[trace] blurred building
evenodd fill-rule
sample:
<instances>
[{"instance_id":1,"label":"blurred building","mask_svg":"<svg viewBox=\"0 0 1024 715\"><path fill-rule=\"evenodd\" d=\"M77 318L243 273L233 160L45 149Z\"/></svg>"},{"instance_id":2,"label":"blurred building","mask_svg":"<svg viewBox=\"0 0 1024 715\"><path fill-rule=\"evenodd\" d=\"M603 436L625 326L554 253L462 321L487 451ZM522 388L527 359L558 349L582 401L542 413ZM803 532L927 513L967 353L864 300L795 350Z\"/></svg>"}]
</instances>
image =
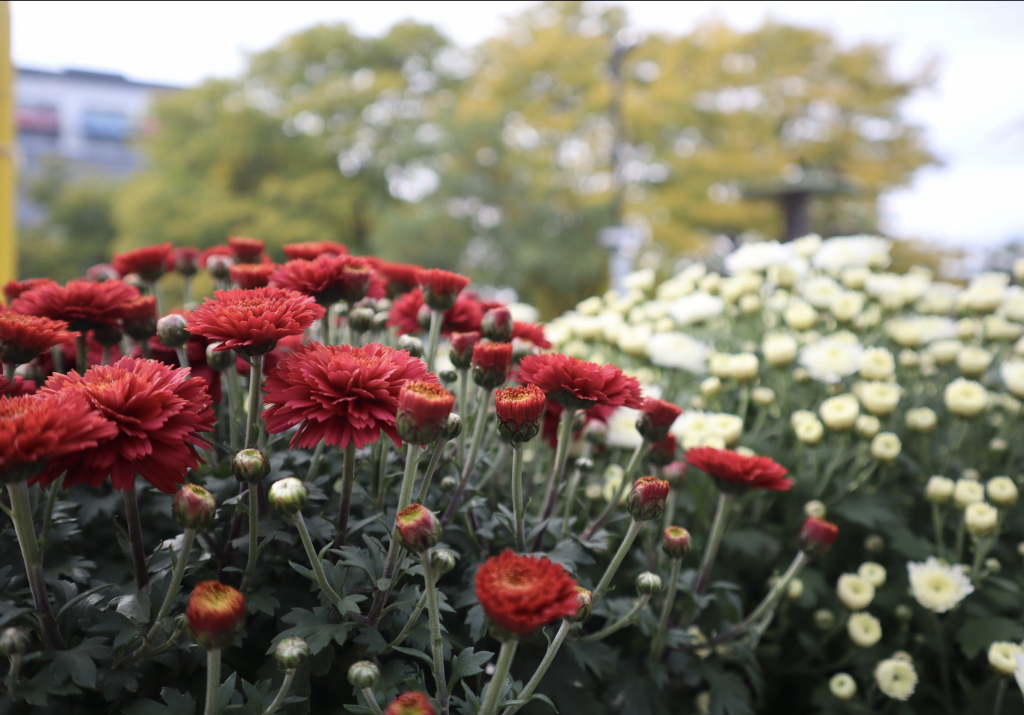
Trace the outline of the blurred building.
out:
<instances>
[{"instance_id":1,"label":"blurred building","mask_svg":"<svg viewBox=\"0 0 1024 715\"><path fill-rule=\"evenodd\" d=\"M70 69L57 72L18 67L15 84L17 147L17 164L20 182L32 181L50 161L62 162L75 177L94 175L117 178L126 176L141 167L142 159L132 140L151 129L148 110L155 97L179 88L166 85L133 81L121 75L75 69ZM19 197L18 213L19 224L35 221L37 212L24 197Z\"/></svg>"}]
</instances>

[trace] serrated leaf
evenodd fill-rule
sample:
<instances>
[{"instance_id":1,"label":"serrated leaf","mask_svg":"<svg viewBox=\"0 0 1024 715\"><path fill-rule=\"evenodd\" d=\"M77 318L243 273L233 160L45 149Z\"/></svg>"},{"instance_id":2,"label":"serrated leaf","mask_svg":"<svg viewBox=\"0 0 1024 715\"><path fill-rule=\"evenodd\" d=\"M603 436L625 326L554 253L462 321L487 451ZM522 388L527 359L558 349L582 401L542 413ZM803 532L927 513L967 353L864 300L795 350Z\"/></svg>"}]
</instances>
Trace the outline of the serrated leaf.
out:
<instances>
[{"instance_id":1,"label":"serrated leaf","mask_svg":"<svg viewBox=\"0 0 1024 715\"><path fill-rule=\"evenodd\" d=\"M412 648L408 648L399 646L395 646L393 650L422 660L432 667L433 665L433 659L429 656L421 651Z\"/></svg>"},{"instance_id":2,"label":"serrated leaf","mask_svg":"<svg viewBox=\"0 0 1024 715\"><path fill-rule=\"evenodd\" d=\"M353 641L367 646L367 654L374 654L379 653L387 648L388 643L376 629L372 628L362 628L359 635Z\"/></svg>"},{"instance_id":3,"label":"serrated leaf","mask_svg":"<svg viewBox=\"0 0 1024 715\"><path fill-rule=\"evenodd\" d=\"M486 629L486 616L481 606L478 604L469 609L465 618L466 624L470 626L470 634L471 640L475 643L479 641L483 636Z\"/></svg>"},{"instance_id":4,"label":"serrated leaf","mask_svg":"<svg viewBox=\"0 0 1024 715\"><path fill-rule=\"evenodd\" d=\"M956 640L960 643L962 651L968 659L972 659L989 646L993 641L1021 641L1024 637L1024 625L1006 618L992 617L990 618L970 618L966 620L956 633Z\"/></svg>"},{"instance_id":5,"label":"serrated leaf","mask_svg":"<svg viewBox=\"0 0 1024 715\"><path fill-rule=\"evenodd\" d=\"M494 656L494 652L484 651L475 654L473 647L468 647L452 659L452 670L449 682L449 689L453 688L455 684L458 680L478 674L483 672L483 666Z\"/></svg>"},{"instance_id":6,"label":"serrated leaf","mask_svg":"<svg viewBox=\"0 0 1024 715\"><path fill-rule=\"evenodd\" d=\"M329 622L329 609L318 607L311 611L300 609L294 609L288 614L282 618L283 622L294 625L294 627L282 633L275 639L275 643L285 636L297 636L306 639L311 651L314 655L325 648L333 641L343 646L352 624L333 623Z\"/></svg>"},{"instance_id":7,"label":"serrated leaf","mask_svg":"<svg viewBox=\"0 0 1024 715\"><path fill-rule=\"evenodd\" d=\"M289 566L295 571L307 579L314 583L317 583L317 578L313 571L308 568L293 561L289 561Z\"/></svg>"},{"instance_id":8,"label":"serrated leaf","mask_svg":"<svg viewBox=\"0 0 1024 715\"><path fill-rule=\"evenodd\" d=\"M235 684L237 679L237 672L232 674L219 686L217 695L218 707L218 712L224 712L230 704L236 692Z\"/></svg>"},{"instance_id":9,"label":"serrated leaf","mask_svg":"<svg viewBox=\"0 0 1024 715\"><path fill-rule=\"evenodd\" d=\"M710 707L711 715L754 715L750 702L750 693L742 678L733 673L718 671L709 669L706 673L711 692Z\"/></svg>"},{"instance_id":10,"label":"serrated leaf","mask_svg":"<svg viewBox=\"0 0 1024 715\"><path fill-rule=\"evenodd\" d=\"M76 647L70 650L59 652L54 658L51 669L54 679L59 683L66 681L69 675L73 682L82 687L95 688L97 671L94 659L110 657L111 651L103 638L89 638L84 640Z\"/></svg>"},{"instance_id":11,"label":"serrated leaf","mask_svg":"<svg viewBox=\"0 0 1024 715\"><path fill-rule=\"evenodd\" d=\"M564 569L572 573L576 573L579 565L589 565L594 563L594 560L577 541L565 540L558 543L550 552L544 555L553 562L562 565Z\"/></svg>"},{"instance_id":12,"label":"serrated leaf","mask_svg":"<svg viewBox=\"0 0 1024 715\"><path fill-rule=\"evenodd\" d=\"M269 616L274 616L280 606L280 602L276 598L271 595L272 591L270 589L262 588L258 591L247 595L246 600L246 605L248 613L263 613Z\"/></svg>"},{"instance_id":13,"label":"serrated leaf","mask_svg":"<svg viewBox=\"0 0 1024 715\"><path fill-rule=\"evenodd\" d=\"M590 670L599 678L609 674L614 673L617 663L616 651L610 647L601 642L582 644L569 641L566 645L572 658L581 668Z\"/></svg>"},{"instance_id":14,"label":"serrated leaf","mask_svg":"<svg viewBox=\"0 0 1024 715\"><path fill-rule=\"evenodd\" d=\"M138 594L130 594L116 598L117 604L116 611L138 624L146 624L149 622L151 613L151 605L148 592L144 590Z\"/></svg>"}]
</instances>

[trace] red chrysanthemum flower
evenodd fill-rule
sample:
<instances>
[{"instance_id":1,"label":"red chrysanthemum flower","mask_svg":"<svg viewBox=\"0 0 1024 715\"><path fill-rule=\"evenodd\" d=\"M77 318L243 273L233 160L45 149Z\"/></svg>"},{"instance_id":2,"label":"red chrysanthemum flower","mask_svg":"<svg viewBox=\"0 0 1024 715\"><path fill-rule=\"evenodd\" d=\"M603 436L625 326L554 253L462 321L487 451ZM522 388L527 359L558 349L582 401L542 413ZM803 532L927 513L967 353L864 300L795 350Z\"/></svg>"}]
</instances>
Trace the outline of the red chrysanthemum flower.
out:
<instances>
[{"instance_id":1,"label":"red chrysanthemum flower","mask_svg":"<svg viewBox=\"0 0 1024 715\"><path fill-rule=\"evenodd\" d=\"M340 300L355 302L366 296L372 271L369 265L361 259L345 255L322 255L313 260L299 259L292 260L278 267L272 278L274 285L310 296L320 305L327 307Z\"/></svg>"},{"instance_id":2,"label":"red chrysanthemum flower","mask_svg":"<svg viewBox=\"0 0 1024 715\"><path fill-rule=\"evenodd\" d=\"M0 398L9 397L14 397L34 394L37 390L37 385L35 381L26 379L19 375L16 375L13 380L8 380L4 377L0 375Z\"/></svg>"},{"instance_id":3,"label":"red chrysanthemum flower","mask_svg":"<svg viewBox=\"0 0 1024 715\"><path fill-rule=\"evenodd\" d=\"M74 337L67 329L67 322L0 309L0 362L20 365L31 361L41 353Z\"/></svg>"},{"instance_id":4,"label":"red chrysanthemum flower","mask_svg":"<svg viewBox=\"0 0 1024 715\"><path fill-rule=\"evenodd\" d=\"M246 263L256 263L261 262L265 245L264 241L258 239L245 237L228 237L227 242L233 256L237 262Z\"/></svg>"},{"instance_id":5,"label":"red chrysanthemum flower","mask_svg":"<svg viewBox=\"0 0 1024 715\"><path fill-rule=\"evenodd\" d=\"M396 418L396 428L401 439L409 443L422 445L431 443L437 440L446 426L450 414L455 402L455 397L443 387L435 382L418 380L404 382L399 394L399 407Z\"/></svg>"},{"instance_id":6,"label":"red chrysanthemum flower","mask_svg":"<svg viewBox=\"0 0 1024 715\"><path fill-rule=\"evenodd\" d=\"M670 526L663 530L661 546L664 552L671 558L676 559L680 559L686 556L690 549L692 544L692 539L690 533L684 528L677 526Z\"/></svg>"},{"instance_id":7,"label":"red chrysanthemum flower","mask_svg":"<svg viewBox=\"0 0 1024 715\"><path fill-rule=\"evenodd\" d=\"M610 364L600 365L559 354L525 355L520 364L517 378L521 381L536 384L552 398L571 408L588 408L597 404L616 407L623 406L638 409L642 404L639 382L634 378L624 375L620 368Z\"/></svg>"},{"instance_id":8,"label":"red chrysanthemum flower","mask_svg":"<svg viewBox=\"0 0 1024 715\"><path fill-rule=\"evenodd\" d=\"M233 260L233 252L230 246L224 245L218 245L203 250L200 255L199 263L202 268L207 269L209 260L214 257L224 257Z\"/></svg>"},{"instance_id":9,"label":"red chrysanthemum flower","mask_svg":"<svg viewBox=\"0 0 1024 715\"><path fill-rule=\"evenodd\" d=\"M653 476L645 476L636 480L627 499L627 509L636 521L645 521L655 519L661 516L670 490L670 483Z\"/></svg>"},{"instance_id":10,"label":"red chrysanthemum flower","mask_svg":"<svg viewBox=\"0 0 1024 715\"><path fill-rule=\"evenodd\" d=\"M401 694L390 703L384 711L384 715L436 715L436 712L426 695L420 692L410 691Z\"/></svg>"},{"instance_id":11,"label":"red chrysanthemum flower","mask_svg":"<svg viewBox=\"0 0 1024 715\"><path fill-rule=\"evenodd\" d=\"M505 383L508 378L512 356L512 347L510 343L487 343L479 342L474 345L471 363L472 367L472 376L475 383L487 389L493 389Z\"/></svg>"},{"instance_id":12,"label":"red chrysanthemum flower","mask_svg":"<svg viewBox=\"0 0 1024 715\"><path fill-rule=\"evenodd\" d=\"M212 300L207 300L192 313L188 329L203 336L209 341L222 343L218 349L233 349L244 355L253 356L268 353L281 338L298 335L323 315L324 310L311 299L298 293L271 286L252 290L240 289L215 292Z\"/></svg>"},{"instance_id":13,"label":"red chrysanthemum flower","mask_svg":"<svg viewBox=\"0 0 1024 715\"><path fill-rule=\"evenodd\" d=\"M227 585L212 580L198 583L190 594L186 610L186 615L191 633L199 645L205 649L222 648L230 643L245 617L245 597L241 592Z\"/></svg>"},{"instance_id":14,"label":"red chrysanthemum flower","mask_svg":"<svg viewBox=\"0 0 1024 715\"><path fill-rule=\"evenodd\" d=\"M455 332L451 334L449 340L450 346L449 357L455 367L459 369L465 369L470 366L474 347L481 337L480 333L475 331L469 332Z\"/></svg>"},{"instance_id":15,"label":"red chrysanthemum flower","mask_svg":"<svg viewBox=\"0 0 1024 715\"><path fill-rule=\"evenodd\" d=\"M333 346L311 343L284 357L276 368L267 371L264 402L269 407L262 413L268 433L279 433L300 425L291 442L292 447L313 447L323 440L328 445L344 448L353 442L358 449L377 440L382 429L397 445L401 444L395 423L401 386L408 380L436 381L423 362L405 352L374 343L360 347L348 345Z\"/></svg>"},{"instance_id":16,"label":"red chrysanthemum flower","mask_svg":"<svg viewBox=\"0 0 1024 715\"><path fill-rule=\"evenodd\" d=\"M189 277L194 275L198 271L201 260L202 252L199 248L188 246L180 246L173 249L168 255L165 265L166 271L175 271L184 276Z\"/></svg>"},{"instance_id":17,"label":"red chrysanthemum flower","mask_svg":"<svg viewBox=\"0 0 1024 715\"><path fill-rule=\"evenodd\" d=\"M66 375L53 375L48 380L41 394L79 394L86 398L95 410L117 426L117 436L93 448L52 461L38 479L45 485L55 481L66 468L65 489L80 482L98 486L110 475L114 489L123 490L134 487L136 472L162 492L173 494L184 479L187 469L196 468L199 462L196 447L206 442L198 433L213 431L214 416L205 380L191 375L187 369L173 369L157 361L125 357L110 366L93 366L82 376L73 370Z\"/></svg>"},{"instance_id":18,"label":"red chrysanthemum flower","mask_svg":"<svg viewBox=\"0 0 1024 715\"><path fill-rule=\"evenodd\" d=\"M517 555L510 550L506 550L498 556L490 558L479 567L475 580L475 590L481 605L487 616L498 625L519 636L525 636L556 619L575 615L578 608L576 590L577 582L559 565L545 558Z\"/></svg>"},{"instance_id":19,"label":"red chrysanthemum flower","mask_svg":"<svg viewBox=\"0 0 1024 715\"><path fill-rule=\"evenodd\" d=\"M417 275L422 268L416 264L380 262L375 268L378 273L386 279L388 296L394 298L418 287Z\"/></svg>"},{"instance_id":20,"label":"red chrysanthemum flower","mask_svg":"<svg viewBox=\"0 0 1024 715\"><path fill-rule=\"evenodd\" d=\"M254 289L268 286L276 267L274 263L240 263L229 266L229 275L232 283L243 289Z\"/></svg>"},{"instance_id":21,"label":"red chrysanthemum flower","mask_svg":"<svg viewBox=\"0 0 1024 715\"><path fill-rule=\"evenodd\" d=\"M540 419L545 410L546 399L544 393L536 386L531 384L524 386L498 390L495 396L495 405L497 417L499 421L498 428L499 434L508 441L517 443L526 442L536 436L540 428Z\"/></svg>"},{"instance_id":22,"label":"red chrysanthemum flower","mask_svg":"<svg viewBox=\"0 0 1024 715\"><path fill-rule=\"evenodd\" d=\"M140 276L144 282L151 283L156 282L165 272L167 261L173 246L169 243L163 243L144 247L121 253L115 255L112 263L114 268L122 277L134 273Z\"/></svg>"},{"instance_id":23,"label":"red chrysanthemum flower","mask_svg":"<svg viewBox=\"0 0 1024 715\"><path fill-rule=\"evenodd\" d=\"M483 314L482 306L473 295L461 294L451 308L445 312L442 327L442 334L446 336L456 332L478 332ZM395 327L399 335L420 332L419 314L421 308L425 305L422 293L418 287L395 299L389 312L388 327Z\"/></svg>"},{"instance_id":24,"label":"red chrysanthemum flower","mask_svg":"<svg viewBox=\"0 0 1024 715\"><path fill-rule=\"evenodd\" d=\"M20 281L10 281L4 285L3 291L8 301L12 301L19 297L22 293L50 284L57 285L56 281L49 278L33 278Z\"/></svg>"},{"instance_id":25,"label":"red chrysanthemum flower","mask_svg":"<svg viewBox=\"0 0 1024 715\"><path fill-rule=\"evenodd\" d=\"M145 340L156 334L157 309L155 296L143 296L126 304L122 316L122 323L126 334L136 340Z\"/></svg>"},{"instance_id":26,"label":"red chrysanthemum flower","mask_svg":"<svg viewBox=\"0 0 1024 715\"><path fill-rule=\"evenodd\" d=\"M801 548L809 553L819 556L828 551L836 540L839 530L836 525L823 519L811 516L805 520L800 533Z\"/></svg>"},{"instance_id":27,"label":"red chrysanthemum flower","mask_svg":"<svg viewBox=\"0 0 1024 715\"><path fill-rule=\"evenodd\" d=\"M514 326L511 313L506 306L496 307L484 312L481 322L481 333L484 338L496 342L511 342L513 336Z\"/></svg>"},{"instance_id":28,"label":"red chrysanthemum flower","mask_svg":"<svg viewBox=\"0 0 1024 715\"><path fill-rule=\"evenodd\" d=\"M658 399L648 397L644 399L641 409L642 413L637 423L637 428L642 437L649 442L660 442L668 436L669 429L682 412L681 408L671 403Z\"/></svg>"},{"instance_id":29,"label":"red chrysanthemum flower","mask_svg":"<svg viewBox=\"0 0 1024 715\"><path fill-rule=\"evenodd\" d=\"M99 283L81 280L72 280L64 286L51 282L22 293L12 304L12 309L18 312L65 321L73 332L83 332L120 320L123 316L126 305L141 296L136 289L120 281L110 280Z\"/></svg>"},{"instance_id":30,"label":"red chrysanthemum flower","mask_svg":"<svg viewBox=\"0 0 1024 715\"><path fill-rule=\"evenodd\" d=\"M546 339L543 326L537 323L519 322L513 322L513 340L517 339L529 342L541 349L547 349L551 348L551 343Z\"/></svg>"},{"instance_id":31,"label":"red chrysanthemum flower","mask_svg":"<svg viewBox=\"0 0 1024 715\"><path fill-rule=\"evenodd\" d=\"M708 447L700 447L689 450L686 454L686 463L700 469L715 479L720 489L726 490L763 489L775 491L785 491L791 488L793 480L786 478L787 470L767 456L744 456L733 451Z\"/></svg>"},{"instance_id":32,"label":"red chrysanthemum flower","mask_svg":"<svg viewBox=\"0 0 1024 715\"><path fill-rule=\"evenodd\" d=\"M424 269L419 270L416 275L417 282L423 294L425 303L433 310L445 311L453 307L459 294L470 282L469 278L458 274L440 269Z\"/></svg>"},{"instance_id":33,"label":"red chrysanthemum flower","mask_svg":"<svg viewBox=\"0 0 1024 715\"><path fill-rule=\"evenodd\" d=\"M117 432L116 426L105 418L81 395L72 393L56 394L40 394L0 398L0 473L6 481L10 479L23 479L33 475L44 462L67 455L73 460L77 460L81 452L95 447L115 436Z\"/></svg>"},{"instance_id":34,"label":"red chrysanthemum flower","mask_svg":"<svg viewBox=\"0 0 1024 715\"><path fill-rule=\"evenodd\" d=\"M300 242L283 245L283 250L286 256L290 260L302 259L311 261L321 256L326 255L338 256L347 254L347 247L343 244L330 241L310 241L308 242Z\"/></svg>"}]
</instances>

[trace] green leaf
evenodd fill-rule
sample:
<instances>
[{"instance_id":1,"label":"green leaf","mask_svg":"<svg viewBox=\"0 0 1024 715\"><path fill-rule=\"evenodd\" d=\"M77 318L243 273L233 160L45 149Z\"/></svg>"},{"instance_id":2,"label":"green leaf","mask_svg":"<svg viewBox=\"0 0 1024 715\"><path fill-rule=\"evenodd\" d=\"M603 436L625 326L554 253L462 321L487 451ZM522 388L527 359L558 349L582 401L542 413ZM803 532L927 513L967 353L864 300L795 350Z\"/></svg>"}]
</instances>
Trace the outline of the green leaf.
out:
<instances>
[{"instance_id":1,"label":"green leaf","mask_svg":"<svg viewBox=\"0 0 1024 715\"><path fill-rule=\"evenodd\" d=\"M561 565L568 571L572 573L578 572L578 565L589 565L594 563L594 559L590 556L578 542L570 540L566 540L558 543L553 550L544 555L553 562Z\"/></svg>"},{"instance_id":2,"label":"green leaf","mask_svg":"<svg viewBox=\"0 0 1024 715\"><path fill-rule=\"evenodd\" d=\"M51 671L55 680L59 683L65 682L69 675L74 683L82 687L95 688L97 669L93 660L97 658L105 658L110 656L111 652L110 648L105 645L105 638L90 638L83 641L73 649L61 652L56 655L51 666Z\"/></svg>"},{"instance_id":3,"label":"green leaf","mask_svg":"<svg viewBox=\"0 0 1024 715\"><path fill-rule=\"evenodd\" d=\"M871 529L896 526L901 524L902 520L898 513L891 507L888 499L878 494L873 495L861 494L846 499L834 507L834 511L849 521Z\"/></svg>"},{"instance_id":4,"label":"green leaf","mask_svg":"<svg viewBox=\"0 0 1024 715\"><path fill-rule=\"evenodd\" d=\"M162 688L160 695L166 705L150 700L140 701L129 706L123 711L124 715L196 715L196 702L190 694L176 691L169 688Z\"/></svg>"},{"instance_id":5,"label":"green leaf","mask_svg":"<svg viewBox=\"0 0 1024 715\"><path fill-rule=\"evenodd\" d=\"M272 652L278 640L286 636L297 636L306 639L311 651L314 655L325 648L333 641L343 646L352 624L333 623L329 621L330 613L329 609L318 607L311 611L300 609L294 609L281 619L285 623L292 624L294 627L280 634L273 644L268 652Z\"/></svg>"},{"instance_id":6,"label":"green leaf","mask_svg":"<svg viewBox=\"0 0 1024 715\"><path fill-rule=\"evenodd\" d=\"M750 703L750 692L742 678L733 673L711 670L709 669L706 674L708 682L711 687L711 696L710 705L711 715L755 715Z\"/></svg>"},{"instance_id":7,"label":"green leaf","mask_svg":"<svg viewBox=\"0 0 1024 715\"><path fill-rule=\"evenodd\" d=\"M475 653L473 647L468 647L452 659L452 671L449 682L449 689L454 688L455 683L460 679L481 673L485 664L494 656L494 652L483 651Z\"/></svg>"},{"instance_id":8,"label":"green leaf","mask_svg":"<svg viewBox=\"0 0 1024 715\"><path fill-rule=\"evenodd\" d=\"M573 660L582 668L591 670L598 678L614 673L617 665L617 656L615 650L601 642L583 644L570 642L565 643Z\"/></svg>"},{"instance_id":9,"label":"green leaf","mask_svg":"<svg viewBox=\"0 0 1024 715\"><path fill-rule=\"evenodd\" d=\"M366 645L368 654L374 654L382 652L389 644L375 628L362 628L359 635L354 640L354 642Z\"/></svg>"},{"instance_id":10,"label":"green leaf","mask_svg":"<svg viewBox=\"0 0 1024 715\"><path fill-rule=\"evenodd\" d=\"M992 617L990 618L973 618L967 619L956 633L956 640L960 643L962 651L968 659L972 659L988 647L993 641L1021 641L1024 637L1024 625L1006 618Z\"/></svg>"},{"instance_id":11,"label":"green leaf","mask_svg":"<svg viewBox=\"0 0 1024 715\"><path fill-rule=\"evenodd\" d=\"M271 595L273 591L267 588L262 588L258 591L250 594L246 596L246 605L248 613L263 613L269 616L274 616L280 606L279 601Z\"/></svg>"},{"instance_id":12,"label":"green leaf","mask_svg":"<svg viewBox=\"0 0 1024 715\"><path fill-rule=\"evenodd\" d=\"M312 582L317 584L317 578L313 571L306 567L292 561L289 561L289 566L295 571Z\"/></svg>"},{"instance_id":13,"label":"green leaf","mask_svg":"<svg viewBox=\"0 0 1024 715\"><path fill-rule=\"evenodd\" d=\"M433 660L431 657L424 653L415 649L398 646L395 646L393 650L422 660L432 667L433 665Z\"/></svg>"},{"instance_id":14,"label":"green leaf","mask_svg":"<svg viewBox=\"0 0 1024 715\"><path fill-rule=\"evenodd\" d=\"M112 600L117 602L116 611L138 624L148 624L151 614L151 605L148 591L142 591L141 593L122 596Z\"/></svg>"},{"instance_id":15,"label":"green leaf","mask_svg":"<svg viewBox=\"0 0 1024 715\"><path fill-rule=\"evenodd\" d=\"M231 674L219 687L217 697L219 712L224 712L231 703L236 693L235 685L237 678L237 672Z\"/></svg>"}]
</instances>

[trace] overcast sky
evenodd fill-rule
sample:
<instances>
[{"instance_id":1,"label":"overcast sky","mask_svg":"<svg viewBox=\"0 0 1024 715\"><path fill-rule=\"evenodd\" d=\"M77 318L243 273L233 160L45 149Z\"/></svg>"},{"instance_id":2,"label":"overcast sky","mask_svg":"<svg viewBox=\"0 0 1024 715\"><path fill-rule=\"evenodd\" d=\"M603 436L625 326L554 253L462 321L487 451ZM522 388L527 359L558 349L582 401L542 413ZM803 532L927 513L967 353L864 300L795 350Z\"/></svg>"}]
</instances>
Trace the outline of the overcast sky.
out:
<instances>
[{"instance_id":1,"label":"overcast sky","mask_svg":"<svg viewBox=\"0 0 1024 715\"><path fill-rule=\"evenodd\" d=\"M883 229L898 236L921 238L966 246L982 242L995 245L1024 234L1024 2L799 2L777 1L713 2L626 2L614 3L627 6L635 28L684 33L704 18L717 16L745 30L757 26L765 17L832 29L847 43L868 40L892 42L897 71L909 74L933 57L940 61L939 81L935 89L915 98L906 109L911 117L927 127L929 142L945 163L943 167L921 171L913 186L886 198ZM13 53L16 64L51 69L72 67L120 72L134 79L189 85L208 77L232 76L243 70L246 53L269 47L288 34L321 22L348 21L358 32L379 34L396 21L409 17L434 23L459 43L472 44L502 30L503 18L533 3L518 1L466 2L93 2L12 2Z\"/></svg>"}]
</instances>

